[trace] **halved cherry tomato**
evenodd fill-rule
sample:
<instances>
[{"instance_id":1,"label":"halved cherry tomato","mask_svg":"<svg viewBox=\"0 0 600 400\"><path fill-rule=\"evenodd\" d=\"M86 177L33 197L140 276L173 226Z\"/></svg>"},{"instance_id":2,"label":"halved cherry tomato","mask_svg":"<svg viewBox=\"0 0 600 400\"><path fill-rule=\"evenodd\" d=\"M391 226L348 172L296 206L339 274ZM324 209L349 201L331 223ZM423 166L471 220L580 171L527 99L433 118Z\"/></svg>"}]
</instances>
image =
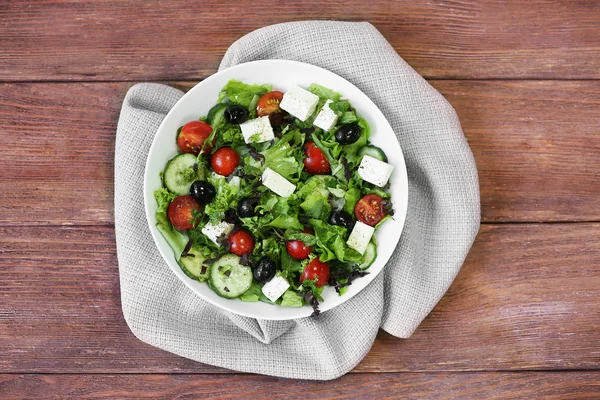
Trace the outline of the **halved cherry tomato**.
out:
<instances>
[{"instance_id":1,"label":"halved cherry tomato","mask_svg":"<svg viewBox=\"0 0 600 400\"><path fill-rule=\"evenodd\" d=\"M211 164L212 167L215 172L223 176L227 176L231 174L235 169L238 165L240 161L240 157L236 151L229 147L223 147L219 149L212 155Z\"/></svg>"},{"instance_id":2,"label":"halved cherry tomato","mask_svg":"<svg viewBox=\"0 0 600 400\"><path fill-rule=\"evenodd\" d=\"M300 277L300 281L301 283L307 280L316 280L315 286L321 287L328 283L330 276L330 268L328 263L322 262L317 258L309 263L304 269Z\"/></svg>"},{"instance_id":3,"label":"halved cherry tomato","mask_svg":"<svg viewBox=\"0 0 600 400\"><path fill-rule=\"evenodd\" d=\"M212 144L208 143L207 144L203 151L202 150L205 141L212 133L212 127L204 121L191 121L183 126L177 138L178 146L182 152L197 155L202 151L204 154L208 154L211 150L214 143L214 139Z\"/></svg>"},{"instance_id":4,"label":"halved cherry tomato","mask_svg":"<svg viewBox=\"0 0 600 400\"><path fill-rule=\"evenodd\" d=\"M256 107L258 116L264 116L272 114L281 112L280 104L283 98L283 93L279 91L271 91L262 96L259 100Z\"/></svg>"},{"instance_id":5,"label":"halved cherry tomato","mask_svg":"<svg viewBox=\"0 0 600 400\"><path fill-rule=\"evenodd\" d=\"M191 196L187 195L188 196L178 196L170 203L167 210L167 214L171 222L177 229L184 230L188 230L194 228L197 224L192 224L194 217L192 212L195 210L200 212L202 208Z\"/></svg>"},{"instance_id":6,"label":"halved cherry tomato","mask_svg":"<svg viewBox=\"0 0 600 400\"><path fill-rule=\"evenodd\" d=\"M361 198L355 206L354 211L356 218L360 221L368 225L373 226L377 225L385 216L385 211L382 198L375 194L368 194Z\"/></svg>"},{"instance_id":7,"label":"halved cherry tomato","mask_svg":"<svg viewBox=\"0 0 600 400\"><path fill-rule=\"evenodd\" d=\"M329 163L323 152L312 142L307 142L305 145L305 153L306 157L303 161L305 167L307 171L312 174L328 174L332 171Z\"/></svg>"},{"instance_id":8,"label":"halved cherry tomato","mask_svg":"<svg viewBox=\"0 0 600 400\"><path fill-rule=\"evenodd\" d=\"M230 252L239 256L243 256L252 252L254 247L254 240L251 234L247 230L240 229L229 236L228 240L230 244Z\"/></svg>"}]
</instances>

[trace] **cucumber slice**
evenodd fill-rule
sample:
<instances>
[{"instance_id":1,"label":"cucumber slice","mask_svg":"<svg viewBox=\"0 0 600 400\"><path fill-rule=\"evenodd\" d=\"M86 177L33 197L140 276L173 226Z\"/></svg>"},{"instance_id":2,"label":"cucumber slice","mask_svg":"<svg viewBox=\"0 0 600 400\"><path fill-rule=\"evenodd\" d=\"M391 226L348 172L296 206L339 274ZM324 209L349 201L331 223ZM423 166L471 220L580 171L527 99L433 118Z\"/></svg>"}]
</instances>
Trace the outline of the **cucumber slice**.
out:
<instances>
[{"instance_id":1,"label":"cucumber slice","mask_svg":"<svg viewBox=\"0 0 600 400\"><path fill-rule=\"evenodd\" d=\"M358 155L361 156L367 155L377 159L381 161L386 162L388 161L386 154L378 147L370 145L368 145L363 147L359 150Z\"/></svg>"},{"instance_id":2,"label":"cucumber slice","mask_svg":"<svg viewBox=\"0 0 600 400\"><path fill-rule=\"evenodd\" d=\"M370 267L374 262L377 256L377 249L376 245L372 242L369 242L366 249L363 257L363 261L359 266L360 268L364 270Z\"/></svg>"},{"instance_id":3,"label":"cucumber slice","mask_svg":"<svg viewBox=\"0 0 600 400\"><path fill-rule=\"evenodd\" d=\"M224 256L212 265L210 269L210 282L213 289L218 295L227 298L234 298L239 296L246 292L252 284L253 276L251 268L240 264L240 257L232 254Z\"/></svg>"},{"instance_id":4,"label":"cucumber slice","mask_svg":"<svg viewBox=\"0 0 600 400\"><path fill-rule=\"evenodd\" d=\"M196 155L185 153L175 157L168 162L165 168L163 178L165 186L168 190L177 195L180 196L189 194L191 185L195 180L202 179L203 174L201 170L194 171L194 166L197 162Z\"/></svg>"},{"instance_id":5,"label":"cucumber slice","mask_svg":"<svg viewBox=\"0 0 600 400\"><path fill-rule=\"evenodd\" d=\"M205 258L202 254L197 246L192 246L187 255L179 259L180 266L184 269L184 272L188 272L192 277L196 278L202 282L208 279L210 269L208 265L204 264Z\"/></svg>"},{"instance_id":6,"label":"cucumber slice","mask_svg":"<svg viewBox=\"0 0 600 400\"><path fill-rule=\"evenodd\" d=\"M229 104L219 103L210 109L207 118L207 122L213 129L220 125L224 120L224 113Z\"/></svg>"}]
</instances>

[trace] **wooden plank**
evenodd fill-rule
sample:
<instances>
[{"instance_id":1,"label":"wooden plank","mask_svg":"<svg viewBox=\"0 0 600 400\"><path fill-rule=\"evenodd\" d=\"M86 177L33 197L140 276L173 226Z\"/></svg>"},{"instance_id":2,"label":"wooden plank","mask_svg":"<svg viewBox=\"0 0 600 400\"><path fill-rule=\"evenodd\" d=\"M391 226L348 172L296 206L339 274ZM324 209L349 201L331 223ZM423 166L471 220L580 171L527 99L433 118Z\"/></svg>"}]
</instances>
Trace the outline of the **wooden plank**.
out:
<instances>
[{"instance_id":1,"label":"wooden plank","mask_svg":"<svg viewBox=\"0 0 600 400\"><path fill-rule=\"evenodd\" d=\"M443 94L456 109L477 163L480 181L482 220L486 222L529 221L600 221L600 171L599 165L600 152L600 82L506 81L502 82L462 81L432 81L433 85Z\"/></svg>"},{"instance_id":2,"label":"wooden plank","mask_svg":"<svg viewBox=\"0 0 600 400\"><path fill-rule=\"evenodd\" d=\"M484 222L529 221L600 221L600 171L596 164L600 157L600 81L526 81L432 81L433 85L447 97L457 110L478 165L481 186L482 218ZM121 102L130 83L106 83L64 84L0 84L0 146L8 151L0 152L0 190L4 199L0 206L0 224L52 224L59 225L112 223L114 138ZM193 83L175 84L184 90Z\"/></svg>"},{"instance_id":3,"label":"wooden plank","mask_svg":"<svg viewBox=\"0 0 600 400\"><path fill-rule=\"evenodd\" d=\"M300 393L303 399L396 399L400 398L459 399L485 398L490 399L526 399L535 398L554 399L597 398L600 394L600 371L588 372L565 372L561 373L545 372L511 373L494 372L472 373L419 373L347 375L333 381L324 382L295 380L253 375L155 375L0 375L0 386L5 400L25 398L29 399L68 398L118 399L198 398L230 399L234 398L255 399L287 399Z\"/></svg>"},{"instance_id":4,"label":"wooden plank","mask_svg":"<svg viewBox=\"0 0 600 400\"><path fill-rule=\"evenodd\" d=\"M355 372L521 370L544 369L600 369L600 223L576 224L516 224L484 225L464 266L448 293L410 339L402 340L381 332L368 356L356 367ZM115 373L224 372L219 369L180 358L142 343L131 334L124 322L120 308L118 274L113 231L108 227L0 227L0 373Z\"/></svg>"},{"instance_id":5,"label":"wooden plank","mask_svg":"<svg viewBox=\"0 0 600 400\"><path fill-rule=\"evenodd\" d=\"M276 3L277 13L269 12L275 3L271 0L225 2L214 0L191 2L182 0L151 2L140 0L122 2L91 0L75 2L65 0L49 2L4 1L0 13L0 81L56 80L151 80L200 79L214 72L229 45L244 34L261 27L285 21L324 19L372 22L408 62L420 73L429 78L600 78L600 37L598 30L600 22L600 3L596 1L512 0L502 2L473 0L441 1L399 1L373 0L366 6L362 0L347 0L342 3L311 0Z\"/></svg>"},{"instance_id":6,"label":"wooden plank","mask_svg":"<svg viewBox=\"0 0 600 400\"><path fill-rule=\"evenodd\" d=\"M105 84L66 84L36 85L8 84L0 86L0 145L5 150L0 153L0 190L2 197L0 208L0 223L35 224L68 224L112 223L113 217L113 176L115 132L122 100L130 84Z\"/></svg>"}]
</instances>

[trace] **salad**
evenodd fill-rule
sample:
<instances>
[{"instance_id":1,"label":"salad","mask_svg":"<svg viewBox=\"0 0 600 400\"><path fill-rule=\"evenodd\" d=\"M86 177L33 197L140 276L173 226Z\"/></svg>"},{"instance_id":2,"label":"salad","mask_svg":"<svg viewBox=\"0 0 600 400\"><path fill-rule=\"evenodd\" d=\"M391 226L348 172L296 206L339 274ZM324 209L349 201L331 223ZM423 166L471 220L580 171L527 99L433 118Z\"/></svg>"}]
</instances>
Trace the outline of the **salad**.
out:
<instances>
[{"instance_id":1,"label":"salad","mask_svg":"<svg viewBox=\"0 0 600 400\"><path fill-rule=\"evenodd\" d=\"M366 275L377 254L377 245L373 234L378 227L393 215L388 181L393 170L382 150L369 143L370 126L339 93L316 84L306 88L295 86L285 93L275 90L268 84L258 85L232 80L220 92L217 103L205 116L185 124L173 133L180 152L167 163L161 175L162 187L154 192L158 207L156 217L158 229L174 251L175 258L185 274L191 278L208 284L219 296L249 302L261 301L286 307L312 306L316 315L323 290L329 284L342 296L352 281Z\"/></svg>"}]
</instances>

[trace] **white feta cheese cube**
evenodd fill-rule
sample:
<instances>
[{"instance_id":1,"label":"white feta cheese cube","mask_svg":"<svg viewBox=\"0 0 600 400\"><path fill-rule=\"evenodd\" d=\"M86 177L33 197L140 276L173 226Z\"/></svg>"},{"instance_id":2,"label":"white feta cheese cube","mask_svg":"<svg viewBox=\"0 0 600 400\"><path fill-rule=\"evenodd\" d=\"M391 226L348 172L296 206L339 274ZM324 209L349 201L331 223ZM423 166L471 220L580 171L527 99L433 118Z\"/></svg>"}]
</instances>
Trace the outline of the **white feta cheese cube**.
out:
<instances>
[{"instance_id":1,"label":"white feta cheese cube","mask_svg":"<svg viewBox=\"0 0 600 400\"><path fill-rule=\"evenodd\" d=\"M277 275L274 277L263 286L262 291L265 296L270 300L274 302L280 298L287 290L291 286L284 278L279 275Z\"/></svg>"},{"instance_id":2,"label":"white feta cheese cube","mask_svg":"<svg viewBox=\"0 0 600 400\"><path fill-rule=\"evenodd\" d=\"M375 228L358 221L355 225L347 241L347 245L352 248L359 252L360 254L364 254L369 243L375 230Z\"/></svg>"},{"instance_id":3,"label":"white feta cheese cube","mask_svg":"<svg viewBox=\"0 0 600 400\"><path fill-rule=\"evenodd\" d=\"M259 143L267 141L274 139L274 133L268 116L265 116L250 120L249 120L239 125L241 129L243 137L246 143Z\"/></svg>"},{"instance_id":4,"label":"white feta cheese cube","mask_svg":"<svg viewBox=\"0 0 600 400\"><path fill-rule=\"evenodd\" d=\"M302 121L304 121L313 114L319 100L318 96L304 89L294 85L290 90L285 93L281 102L280 107Z\"/></svg>"},{"instance_id":5,"label":"white feta cheese cube","mask_svg":"<svg viewBox=\"0 0 600 400\"><path fill-rule=\"evenodd\" d=\"M294 193L296 186L285 178L275 171L267 167L262 175L262 183L268 188L274 192L278 195L282 197L288 197Z\"/></svg>"},{"instance_id":6,"label":"white feta cheese cube","mask_svg":"<svg viewBox=\"0 0 600 400\"><path fill-rule=\"evenodd\" d=\"M391 175L394 168L393 166L389 164L367 155L364 155L358 169L358 175L364 180L377 186L382 187L386 185Z\"/></svg>"},{"instance_id":7,"label":"white feta cheese cube","mask_svg":"<svg viewBox=\"0 0 600 400\"><path fill-rule=\"evenodd\" d=\"M323 107L315 119L313 124L318 127L326 131L328 131L335 126L336 122L337 124L338 117L337 113L332 110L329 106L332 102L331 100L327 100Z\"/></svg>"},{"instance_id":8,"label":"white feta cheese cube","mask_svg":"<svg viewBox=\"0 0 600 400\"><path fill-rule=\"evenodd\" d=\"M229 235L233 229L234 225L223 221L215 225L210 223L209 223L201 230L203 234L213 241L215 244L219 245L217 240L222 234Z\"/></svg>"}]
</instances>

